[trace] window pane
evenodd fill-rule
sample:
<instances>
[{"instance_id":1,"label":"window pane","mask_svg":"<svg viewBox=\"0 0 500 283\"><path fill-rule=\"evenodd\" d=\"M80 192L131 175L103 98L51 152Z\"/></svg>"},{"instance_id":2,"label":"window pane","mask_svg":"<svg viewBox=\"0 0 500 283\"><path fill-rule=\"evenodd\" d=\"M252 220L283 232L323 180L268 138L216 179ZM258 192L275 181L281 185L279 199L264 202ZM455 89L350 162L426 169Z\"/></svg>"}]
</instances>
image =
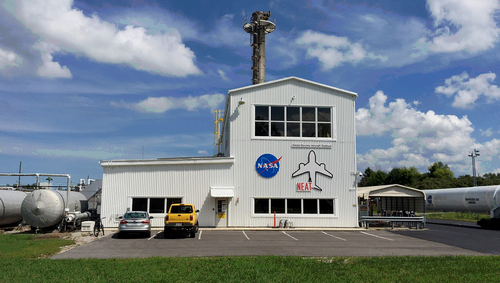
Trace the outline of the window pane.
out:
<instances>
[{"instance_id":1,"label":"window pane","mask_svg":"<svg viewBox=\"0 0 500 283\"><path fill-rule=\"evenodd\" d=\"M313 107L303 107L302 110L302 121L315 121L315 108Z\"/></svg>"},{"instance_id":2,"label":"window pane","mask_svg":"<svg viewBox=\"0 0 500 283\"><path fill-rule=\"evenodd\" d=\"M287 121L300 121L300 107L287 107Z\"/></svg>"},{"instance_id":3,"label":"window pane","mask_svg":"<svg viewBox=\"0 0 500 283\"><path fill-rule=\"evenodd\" d=\"M271 107L271 120L276 121L284 121L284 107L280 107L276 106L277 107L272 106L274 107Z\"/></svg>"},{"instance_id":4,"label":"window pane","mask_svg":"<svg viewBox=\"0 0 500 283\"><path fill-rule=\"evenodd\" d=\"M318 137L325 137L330 138L331 136L331 124L329 123L318 123Z\"/></svg>"},{"instance_id":5,"label":"window pane","mask_svg":"<svg viewBox=\"0 0 500 283\"><path fill-rule=\"evenodd\" d=\"M285 199L271 199L271 212L274 213L274 212L279 213L285 213Z\"/></svg>"},{"instance_id":6,"label":"window pane","mask_svg":"<svg viewBox=\"0 0 500 283\"><path fill-rule=\"evenodd\" d=\"M303 200L304 208L304 214L317 214L318 210L317 209L317 199L305 199Z\"/></svg>"},{"instance_id":7,"label":"window pane","mask_svg":"<svg viewBox=\"0 0 500 283\"><path fill-rule=\"evenodd\" d=\"M255 106L255 119L258 120L269 120L269 115L268 111L269 107L267 106Z\"/></svg>"},{"instance_id":8,"label":"window pane","mask_svg":"<svg viewBox=\"0 0 500 283\"><path fill-rule=\"evenodd\" d=\"M133 198L132 201L132 211L147 211L147 198Z\"/></svg>"},{"instance_id":9,"label":"window pane","mask_svg":"<svg viewBox=\"0 0 500 283\"><path fill-rule=\"evenodd\" d=\"M169 210L171 205L175 203L182 203L182 199L180 198L168 198L167 201L167 213Z\"/></svg>"},{"instance_id":10,"label":"window pane","mask_svg":"<svg viewBox=\"0 0 500 283\"><path fill-rule=\"evenodd\" d=\"M255 136L269 136L269 123L267 122L256 122L255 125Z\"/></svg>"},{"instance_id":11,"label":"window pane","mask_svg":"<svg viewBox=\"0 0 500 283\"><path fill-rule=\"evenodd\" d=\"M149 213L165 213L165 198L151 198L150 201L150 206Z\"/></svg>"},{"instance_id":12,"label":"window pane","mask_svg":"<svg viewBox=\"0 0 500 283\"><path fill-rule=\"evenodd\" d=\"M321 199L319 200L320 208L320 214L334 214L333 199Z\"/></svg>"},{"instance_id":13,"label":"window pane","mask_svg":"<svg viewBox=\"0 0 500 283\"><path fill-rule=\"evenodd\" d=\"M267 199L255 199L254 212L255 213L264 213L268 214L269 212L269 200Z\"/></svg>"},{"instance_id":14,"label":"window pane","mask_svg":"<svg viewBox=\"0 0 500 283\"><path fill-rule=\"evenodd\" d=\"M301 199L287 199L287 213L290 214L301 214Z\"/></svg>"},{"instance_id":15,"label":"window pane","mask_svg":"<svg viewBox=\"0 0 500 283\"><path fill-rule=\"evenodd\" d=\"M316 137L315 127L316 127L315 123L303 123L302 126L302 137Z\"/></svg>"},{"instance_id":16,"label":"window pane","mask_svg":"<svg viewBox=\"0 0 500 283\"><path fill-rule=\"evenodd\" d=\"M298 123L287 123L287 134L285 134L289 137L300 137L300 124Z\"/></svg>"},{"instance_id":17,"label":"window pane","mask_svg":"<svg viewBox=\"0 0 500 283\"><path fill-rule=\"evenodd\" d=\"M331 117L330 110L332 109L328 108L318 108L318 122L331 122Z\"/></svg>"},{"instance_id":18,"label":"window pane","mask_svg":"<svg viewBox=\"0 0 500 283\"><path fill-rule=\"evenodd\" d=\"M298 123L287 123L287 131L286 136L291 137L300 137L300 124Z\"/></svg>"},{"instance_id":19,"label":"window pane","mask_svg":"<svg viewBox=\"0 0 500 283\"><path fill-rule=\"evenodd\" d=\"M284 122L271 122L271 136L284 136Z\"/></svg>"}]
</instances>

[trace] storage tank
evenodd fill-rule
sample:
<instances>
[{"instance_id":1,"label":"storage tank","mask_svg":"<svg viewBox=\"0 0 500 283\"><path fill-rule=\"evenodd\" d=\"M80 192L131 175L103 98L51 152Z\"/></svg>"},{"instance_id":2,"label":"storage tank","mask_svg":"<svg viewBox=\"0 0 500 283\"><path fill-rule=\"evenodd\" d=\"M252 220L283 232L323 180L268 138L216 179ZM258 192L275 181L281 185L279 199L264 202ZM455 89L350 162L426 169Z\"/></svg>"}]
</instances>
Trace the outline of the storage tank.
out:
<instances>
[{"instance_id":1,"label":"storage tank","mask_svg":"<svg viewBox=\"0 0 500 283\"><path fill-rule=\"evenodd\" d=\"M66 196L68 192L64 191L40 190L36 190L26 196L26 197L22 203L21 212L24 221L33 227L40 228L44 228L58 225L62 220L65 215L66 200L70 212L81 212L82 202L87 201L84 195L78 192L69 192L69 200L67 201Z\"/></svg>"},{"instance_id":2,"label":"storage tank","mask_svg":"<svg viewBox=\"0 0 500 283\"><path fill-rule=\"evenodd\" d=\"M426 197L426 209L433 211L449 211L466 212L489 213L491 210L500 206L500 186L496 185L494 186L481 186L477 187L455 188L431 190L424 190Z\"/></svg>"},{"instance_id":3,"label":"storage tank","mask_svg":"<svg viewBox=\"0 0 500 283\"><path fill-rule=\"evenodd\" d=\"M21 206L23 201L27 194L23 192L17 191L12 191L0 190L0 226L12 224L19 222L22 220L21 210Z\"/></svg>"}]
</instances>

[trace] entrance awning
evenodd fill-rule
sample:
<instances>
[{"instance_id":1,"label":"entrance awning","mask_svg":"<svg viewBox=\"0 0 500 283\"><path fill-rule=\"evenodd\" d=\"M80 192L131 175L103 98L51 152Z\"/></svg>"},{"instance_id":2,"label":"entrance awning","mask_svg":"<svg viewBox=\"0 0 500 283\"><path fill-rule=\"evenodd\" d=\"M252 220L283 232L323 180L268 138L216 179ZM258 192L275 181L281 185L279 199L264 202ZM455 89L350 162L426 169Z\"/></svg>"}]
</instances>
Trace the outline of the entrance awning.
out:
<instances>
[{"instance_id":1,"label":"entrance awning","mask_svg":"<svg viewBox=\"0 0 500 283\"><path fill-rule=\"evenodd\" d=\"M217 198L230 198L234 197L234 188L211 188L210 193L212 197Z\"/></svg>"}]
</instances>

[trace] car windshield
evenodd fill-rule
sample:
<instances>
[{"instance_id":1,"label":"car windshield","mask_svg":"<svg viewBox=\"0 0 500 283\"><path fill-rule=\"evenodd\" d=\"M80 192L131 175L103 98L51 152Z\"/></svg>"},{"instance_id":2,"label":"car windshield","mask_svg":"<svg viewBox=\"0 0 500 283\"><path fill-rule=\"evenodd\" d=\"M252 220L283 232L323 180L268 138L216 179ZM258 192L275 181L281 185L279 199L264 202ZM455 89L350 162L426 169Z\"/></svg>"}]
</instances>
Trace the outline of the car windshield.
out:
<instances>
[{"instance_id":1,"label":"car windshield","mask_svg":"<svg viewBox=\"0 0 500 283\"><path fill-rule=\"evenodd\" d=\"M146 215L146 213L127 213L122 217L125 219L131 219L144 218L148 217Z\"/></svg>"},{"instance_id":2,"label":"car windshield","mask_svg":"<svg viewBox=\"0 0 500 283\"><path fill-rule=\"evenodd\" d=\"M172 206L171 209L171 213L192 213L192 207L190 206L184 206L180 205L182 206Z\"/></svg>"}]
</instances>

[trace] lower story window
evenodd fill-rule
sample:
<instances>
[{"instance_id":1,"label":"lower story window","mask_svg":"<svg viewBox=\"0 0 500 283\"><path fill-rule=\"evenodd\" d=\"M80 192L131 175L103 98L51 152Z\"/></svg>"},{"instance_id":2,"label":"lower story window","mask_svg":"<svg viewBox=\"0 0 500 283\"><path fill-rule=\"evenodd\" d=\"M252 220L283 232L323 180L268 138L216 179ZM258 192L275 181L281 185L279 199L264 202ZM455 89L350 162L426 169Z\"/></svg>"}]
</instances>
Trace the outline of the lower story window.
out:
<instances>
[{"instance_id":1,"label":"lower story window","mask_svg":"<svg viewBox=\"0 0 500 283\"><path fill-rule=\"evenodd\" d=\"M290 199L258 198L254 198L254 214L272 214L275 212L279 214L298 214L307 215L320 214L324 215L327 214L334 215L334 211L335 199Z\"/></svg>"},{"instance_id":2,"label":"lower story window","mask_svg":"<svg viewBox=\"0 0 500 283\"><path fill-rule=\"evenodd\" d=\"M254 208L255 213L259 213L264 214L262 213L269 214L269 199L255 199L255 203Z\"/></svg>"}]
</instances>

